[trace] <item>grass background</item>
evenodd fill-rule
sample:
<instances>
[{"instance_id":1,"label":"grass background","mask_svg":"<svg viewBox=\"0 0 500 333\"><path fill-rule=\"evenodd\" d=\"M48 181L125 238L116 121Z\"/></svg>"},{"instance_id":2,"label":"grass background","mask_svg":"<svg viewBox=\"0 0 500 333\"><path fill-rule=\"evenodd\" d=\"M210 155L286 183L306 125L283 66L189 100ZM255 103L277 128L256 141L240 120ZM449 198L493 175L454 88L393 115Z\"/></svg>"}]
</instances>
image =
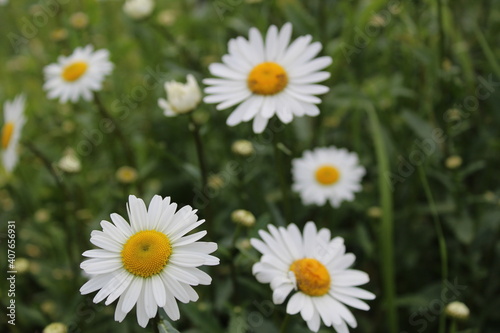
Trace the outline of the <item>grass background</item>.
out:
<instances>
[{"instance_id":1,"label":"grass background","mask_svg":"<svg viewBox=\"0 0 500 333\"><path fill-rule=\"evenodd\" d=\"M347 249L358 257L354 267L368 272L372 281L365 287L378 295L369 312L353 311L360 325L354 332L387 332L388 323L384 307L379 209L379 178L392 185L396 285L399 332L436 332L439 313L450 298L465 302L471 310L471 319L458 325L458 332L498 332L500 298L499 233L500 205L498 178L500 140L498 135L500 86L499 46L500 3L492 0L470 1L265 1L254 3L236 0L158 2L153 17L142 22L132 21L122 11L123 1L15 1L0 9L0 79L0 102L22 93L27 94L27 120L22 139L43 155L43 160L24 145L20 151L21 160L13 175L0 174L0 225L2 253L6 253L6 220L16 220L16 257L29 259L29 270L16 276L16 326L7 325L2 315L2 331L39 332L52 321L66 322L72 332L142 332L132 312L121 325L113 321L114 306L93 305L92 295L82 296L77 291L86 280L78 268L83 250L90 249L89 233L113 212L126 216L125 205L128 194L138 194L147 201L155 194L171 197L176 203L194 205L211 225L210 240L218 242L221 265L209 270L215 282L209 287L197 287L201 301L181 306L181 320L173 324L181 332L276 332L283 318L285 306L272 306L270 286L259 284L251 274L251 266L259 257L246 241L269 223L280 225L295 222L301 228L309 219L345 238ZM163 82L172 79L183 80L188 72L200 79L210 76L206 67L226 53L228 39L246 35L252 25L265 32L270 24L281 26L289 20L294 25L293 37L309 34L324 44L322 54L332 56L331 77L326 83L332 90L323 97L320 117L295 119L291 125L271 124L275 127L261 135L252 134L250 123L228 128L224 123L230 111L217 112L213 106L201 104L193 117L200 128L212 181L218 176L221 184L200 191L201 177L188 117L165 118L156 103L164 95ZM116 119L132 149L139 179L132 185L121 184L115 177L117 168L131 163L117 132L104 129L96 105L85 102L62 105L45 98L42 67L56 61L57 57L89 43L109 50L115 67L99 97ZM368 173L363 180L363 192L339 208L303 206L296 194L289 193L291 159L314 147L333 145L357 152ZM441 263L433 216L441 221L449 255L449 280L467 288L441 295ZM367 110L377 110L391 173L379 172ZM55 168L53 177L46 166L59 160L69 146L77 152L83 166L80 173L69 174ZM255 227L237 232L229 214L240 207L252 211L258 219ZM248 159L231 154L231 143L239 138L253 141L257 152ZM71 15L84 11L90 22L83 30L72 26ZM163 10L170 10L175 19L169 26L161 26L156 19ZM303 332L306 326L298 316L292 317L288 332ZM445 167L448 156L460 155L464 163L455 170ZM433 210L424 186L427 178L435 205ZM8 300L2 278L1 300L4 310ZM63 28L68 37L57 41L53 35ZM6 267L6 255L1 255L0 262Z\"/></svg>"}]
</instances>

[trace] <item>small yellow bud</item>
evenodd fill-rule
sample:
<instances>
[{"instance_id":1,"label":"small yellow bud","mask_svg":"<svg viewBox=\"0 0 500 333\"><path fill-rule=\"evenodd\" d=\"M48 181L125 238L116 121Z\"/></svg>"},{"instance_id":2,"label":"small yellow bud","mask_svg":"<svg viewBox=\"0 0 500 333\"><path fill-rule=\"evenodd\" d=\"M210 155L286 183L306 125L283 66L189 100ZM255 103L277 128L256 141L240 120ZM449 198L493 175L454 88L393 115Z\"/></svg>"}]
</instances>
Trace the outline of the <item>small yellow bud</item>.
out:
<instances>
[{"instance_id":1,"label":"small yellow bud","mask_svg":"<svg viewBox=\"0 0 500 333\"><path fill-rule=\"evenodd\" d=\"M126 184L135 182L137 180L138 174L137 176L137 172L134 168L127 166L123 166L118 169L116 173L116 178L117 178L119 182Z\"/></svg>"},{"instance_id":2,"label":"small yellow bud","mask_svg":"<svg viewBox=\"0 0 500 333\"><path fill-rule=\"evenodd\" d=\"M232 212L231 217L232 221L235 223L240 224L246 227L251 227L255 224L256 220L254 215L250 212L246 210L240 209Z\"/></svg>"}]
</instances>

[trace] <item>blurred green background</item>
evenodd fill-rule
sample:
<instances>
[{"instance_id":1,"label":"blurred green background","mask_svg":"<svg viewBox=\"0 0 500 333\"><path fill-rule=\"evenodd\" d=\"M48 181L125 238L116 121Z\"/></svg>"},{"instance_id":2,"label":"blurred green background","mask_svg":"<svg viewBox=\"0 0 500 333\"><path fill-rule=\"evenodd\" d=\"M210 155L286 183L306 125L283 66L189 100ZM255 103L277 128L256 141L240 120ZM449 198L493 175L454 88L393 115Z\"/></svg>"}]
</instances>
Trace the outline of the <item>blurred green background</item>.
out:
<instances>
[{"instance_id":1,"label":"blurred green background","mask_svg":"<svg viewBox=\"0 0 500 333\"><path fill-rule=\"evenodd\" d=\"M90 247L90 232L113 212L126 216L125 204L129 193L149 201L153 194L168 196L181 205L193 205L213 226L208 238L218 242L221 265L208 270L214 279L212 286L197 288L201 301L181 306L181 320L173 324L180 332L277 332L286 307L272 305L270 286L258 284L250 272L259 254L247 242L269 223L283 225L294 221L301 228L309 219L345 238L347 250L357 256L355 268L368 272L372 280L365 288L379 295L368 312L354 311L360 326L352 332L388 332L382 294L381 261L378 234L381 213L378 183L380 176L391 184L394 203L395 269L400 332L437 332L438 316L449 299L441 297L441 263L432 213L441 220L449 256L449 280L461 286L450 298L464 302L471 310L470 319L458 324L458 332L498 333L500 296L500 189L498 183L500 106L500 1L389 1L371 0L251 1L235 0L158 2L151 18L135 22L122 12L123 1L13 1L0 9L0 103L21 93L27 94L27 121L21 138L20 161L13 175L0 174L0 263L6 268L6 221L16 220L16 257L25 267L16 274L16 326L8 325L2 314L1 331L40 332L51 322L64 322L72 332L146 332L137 325L134 310L121 325L113 321L114 305L92 304L93 295L81 296L78 290L86 280L79 268L82 252ZM264 33L271 23L279 26L292 21L294 38L309 33L324 46L322 54L332 56L330 92L324 96L319 118L297 118L287 127L275 123L275 131L254 135L249 122L230 129L224 124L231 110L218 111L211 105L201 104L192 117L201 131L210 175L207 189L200 191L201 177L188 117L165 118L156 101L165 95L162 84L169 79L183 81L189 72L200 80L210 76L206 67L226 53L229 38L245 36L253 25ZM352 203L344 203L340 208L303 206L298 196L279 189L291 186L290 161L307 149L332 145L357 152L368 173L363 180L363 190ZM99 97L117 120L134 155L128 154L116 131L106 132L94 103L61 104L47 99L43 89L43 67L87 44L109 50L115 67ZM366 110L374 107L382 125L384 143L389 155L391 173L379 173ZM231 211L242 208L252 211L257 218L257 224L236 234L236 225L230 221ZM71 147L82 164L80 172L65 172L56 164ZM231 153L231 144L240 138L252 141L257 152L249 158ZM135 168L139 177L132 183L122 183L116 175L118 168L129 165ZM293 316L288 332L304 332L307 327L299 316ZM3 278L0 296L3 309L9 304ZM430 207L424 179L428 180L436 208Z\"/></svg>"}]
</instances>

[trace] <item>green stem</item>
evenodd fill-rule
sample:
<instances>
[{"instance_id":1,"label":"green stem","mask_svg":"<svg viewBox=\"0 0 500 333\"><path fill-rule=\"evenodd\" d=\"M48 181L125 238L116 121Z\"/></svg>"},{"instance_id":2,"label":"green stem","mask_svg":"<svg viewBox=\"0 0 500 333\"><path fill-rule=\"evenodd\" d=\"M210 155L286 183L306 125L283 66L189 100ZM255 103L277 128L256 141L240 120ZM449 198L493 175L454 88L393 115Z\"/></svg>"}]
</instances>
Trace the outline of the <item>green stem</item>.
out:
<instances>
[{"instance_id":1,"label":"green stem","mask_svg":"<svg viewBox=\"0 0 500 333\"><path fill-rule=\"evenodd\" d=\"M81 252L79 246L82 242L79 242L78 231L77 227L80 224L70 223L74 220L71 218L74 214L68 210L68 205L72 200L72 195L63 181L61 176L48 157L40 150L36 146L29 142L22 142L23 145L34 155L41 160L45 167L54 179L60 191L60 196L62 203L62 209L63 213L67 218L61 219L61 228L66 231L67 229L68 237L66 237L69 256L71 262L71 266L74 276L80 276L80 266ZM78 279L72 279L77 283L78 283Z\"/></svg>"},{"instance_id":2,"label":"green stem","mask_svg":"<svg viewBox=\"0 0 500 333\"><path fill-rule=\"evenodd\" d=\"M102 101L100 97L97 93L94 93L94 101L99 112L104 119L108 119L112 124L115 130L118 137L122 143L123 147L125 150L127 162L130 166L136 169L137 168L133 151L120 126L107 110Z\"/></svg>"},{"instance_id":3,"label":"green stem","mask_svg":"<svg viewBox=\"0 0 500 333\"><path fill-rule=\"evenodd\" d=\"M284 168L283 154L284 153L280 152L279 146L280 142L279 141L278 133L276 132L273 137L274 142L273 143L276 170L278 177L282 194L283 207L286 223L290 223L292 221L292 217L290 196L288 183L285 175L289 172Z\"/></svg>"},{"instance_id":4,"label":"green stem","mask_svg":"<svg viewBox=\"0 0 500 333\"><path fill-rule=\"evenodd\" d=\"M233 296L232 298L233 302L233 306L235 306L239 304L239 296L240 294L238 290L238 284L237 280L238 274L236 264L234 259L235 259L238 253L238 251L236 247L236 243L239 236L240 235L243 228L241 224L238 223L232 239L232 246L231 250L232 258L234 260L230 260L231 280L232 280L233 288Z\"/></svg>"},{"instance_id":5,"label":"green stem","mask_svg":"<svg viewBox=\"0 0 500 333\"><path fill-rule=\"evenodd\" d=\"M380 242L382 270L382 276L384 288L386 308L389 328L389 333L394 333L398 332L398 325L397 310L395 302L396 294L396 288L394 264L394 246L393 223L393 204L390 183L387 182L386 177L390 171L389 163L387 154L378 117L374 106L370 103L366 108L371 127L376 154L378 173L378 182L381 201L382 215L379 238Z\"/></svg>"},{"instance_id":6,"label":"green stem","mask_svg":"<svg viewBox=\"0 0 500 333\"><path fill-rule=\"evenodd\" d=\"M437 12L438 16L439 36L439 54L438 59L442 62L444 58L445 46L445 36L444 32L443 13L443 0L437 0ZM442 63L439 64L442 65Z\"/></svg>"},{"instance_id":7,"label":"green stem","mask_svg":"<svg viewBox=\"0 0 500 333\"><path fill-rule=\"evenodd\" d=\"M107 110L102 101L98 93L94 92L94 102L99 112L103 118L110 121L125 152L125 157L128 165L136 170L138 170L136 162L136 158L133 150L130 144L130 140L125 136L118 122L114 118ZM138 181L140 182L136 182L137 189L140 195L143 193L142 182Z\"/></svg>"},{"instance_id":8,"label":"green stem","mask_svg":"<svg viewBox=\"0 0 500 333\"><path fill-rule=\"evenodd\" d=\"M180 57L186 61L189 68L199 71L202 71L202 68L200 67L200 63L197 59L193 57L191 50L190 50L179 42L179 40L171 33L170 29L166 28L155 23L151 21L151 26L172 45L176 48L178 52Z\"/></svg>"},{"instance_id":9,"label":"green stem","mask_svg":"<svg viewBox=\"0 0 500 333\"><path fill-rule=\"evenodd\" d=\"M189 116L190 124L190 129L193 134L194 139L195 143L196 151L199 164L202 182L202 188L205 189L208 183L208 170L203 146L203 142L201 138L200 131L200 127L193 118L191 113Z\"/></svg>"},{"instance_id":10,"label":"green stem","mask_svg":"<svg viewBox=\"0 0 500 333\"><path fill-rule=\"evenodd\" d=\"M288 332L287 329L288 324L290 320L290 316L287 312L280 328L280 333L284 333Z\"/></svg>"},{"instance_id":11,"label":"green stem","mask_svg":"<svg viewBox=\"0 0 500 333\"><path fill-rule=\"evenodd\" d=\"M451 322L449 333L456 333L457 330L456 325L457 327L456 323L456 320L454 319L452 319Z\"/></svg>"},{"instance_id":12,"label":"green stem","mask_svg":"<svg viewBox=\"0 0 500 333\"><path fill-rule=\"evenodd\" d=\"M193 135L200 170L201 178L201 193L205 195L208 185L208 170L204 148L203 143L200 132L200 128L194 119L191 112L189 115L189 128ZM206 218L207 221L208 237L214 237L213 230L213 223L212 219L210 203L211 199L209 195L206 196L207 201L205 207L204 206Z\"/></svg>"},{"instance_id":13,"label":"green stem","mask_svg":"<svg viewBox=\"0 0 500 333\"><path fill-rule=\"evenodd\" d=\"M160 333L159 326L161 319L159 311L158 311L155 317L152 322L153 330L154 333Z\"/></svg>"},{"instance_id":14,"label":"green stem","mask_svg":"<svg viewBox=\"0 0 500 333\"><path fill-rule=\"evenodd\" d=\"M474 32L479 43L485 55L493 70L498 77L500 77L500 66L497 61L496 59L497 59L495 55L491 49L485 37L480 28L476 23L474 26Z\"/></svg>"},{"instance_id":15,"label":"green stem","mask_svg":"<svg viewBox=\"0 0 500 333\"><path fill-rule=\"evenodd\" d=\"M419 166L418 168L421 181L424 188L425 193L430 206L434 222L436 234L438 239L441 262L442 288L442 292L446 291L447 286L448 274L448 264L446 243L442 228L437 211L434 199L426 176L425 171L423 166ZM445 329L446 319L444 310L440 313L439 328L439 333L444 333Z\"/></svg>"}]
</instances>

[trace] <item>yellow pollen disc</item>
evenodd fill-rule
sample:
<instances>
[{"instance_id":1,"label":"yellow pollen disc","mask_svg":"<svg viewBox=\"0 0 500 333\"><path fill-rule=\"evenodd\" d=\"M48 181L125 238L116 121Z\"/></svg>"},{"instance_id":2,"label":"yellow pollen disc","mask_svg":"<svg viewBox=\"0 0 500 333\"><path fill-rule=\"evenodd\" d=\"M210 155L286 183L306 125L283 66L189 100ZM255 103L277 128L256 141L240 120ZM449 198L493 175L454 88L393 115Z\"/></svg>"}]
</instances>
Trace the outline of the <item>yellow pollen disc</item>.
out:
<instances>
[{"instance_id":1,"label":"yellow pollen disc","mask_svg":"<svg viewBox=\"0 0 500 333\"><path fill-rule=\"evenodd\" d=\"M323 185L330 185L335 183L339 180L340 176L340 173L338 169L330 165L325 165L320 167L316 170L315 177L318 182Z\"/></svg>"},{"instance_id":2,"label":"yellow pollen disc","mask_svg":"<svg viewBox=\"0 0 500 333\"><path fill-rule=\"evenodd\" d=\"M289 269L295 274L298 289L302 292L310 296L321 296L329 292L331 281L329 273L325 266L316 259L309 258L305 258L293 262Z\"/></svg>"},{"instance_id":3,"label":"yellow pollen disc","mask_svg":"<svg viewBox=\"0 0 500 333\"><path fill-rule=\"evenodd\" d=\"M86 71L88 66L87 63L83 62L75 62L65 67L62 73L62 76L65 81L67 81L71 82L76 80L80 78Z\"/></svg>"},{"instance_id":4,"label":"yellow pollen disc","mask_svg":"<svg viewBox=\"0 0 500 333\"><path fill-rule=\"evenodd\" d=\"M248 76L247 83L248 87L253 93L263 95L273 95L283 90L288 85L288 77L284 68L278 64L273 62L264 62L254 67Z\"/></svg>"},{"instance_id":5,"label":"yellow pollen disc","mask_svg":"<svg viewBox=\"0 0 500 333\"><path fill-rule=\"evenodd\" d=\"M7 148L11 139L14 129L14 123L12 122L9 122L5 123L2 129L2 133L1 142L2 148L5 149Z\"/></svg>"},{"instance_id":6,"label":"yellow pollen disc","mask_svg":"<svg viewBox=\"0 0 500 333\"><path fill-rule=\"evenodd\" d=\"M160 273L166 265L172 252L170 241L166 235L160 232L153 230L147 230L138 232L130 237L123 247L121 254L123 264L125 269L134 275L146 278Z\"/></svg>"}]
</instances>

